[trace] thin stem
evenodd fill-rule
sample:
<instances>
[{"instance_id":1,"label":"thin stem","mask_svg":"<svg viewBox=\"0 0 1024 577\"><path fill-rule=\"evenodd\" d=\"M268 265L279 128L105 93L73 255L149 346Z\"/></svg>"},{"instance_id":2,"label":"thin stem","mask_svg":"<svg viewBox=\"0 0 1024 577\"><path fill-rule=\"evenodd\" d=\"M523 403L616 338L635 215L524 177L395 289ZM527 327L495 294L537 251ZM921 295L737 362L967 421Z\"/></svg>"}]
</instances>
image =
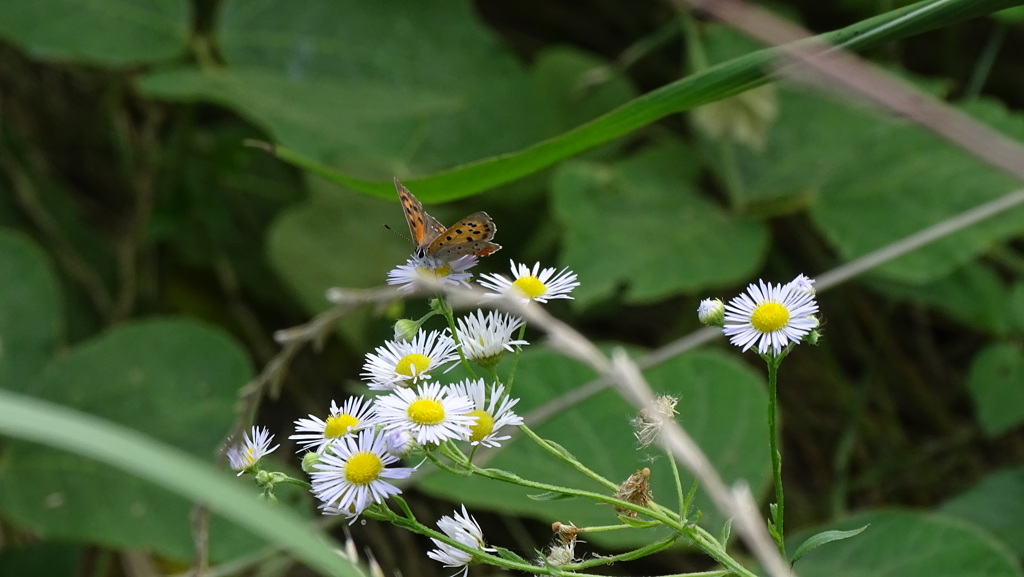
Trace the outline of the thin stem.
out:
<instances>
[{"instance_id":1,"label":"thin stem","mask_svg":"<svg viewBox=\"0 0 1024 577\"><path fill-rule=\"evenodd\" d=\"M1008 26L1005 22L996 20L994 30L988 37L987 41L980 54L971 75L967 86L964 91L964 98L969 100L978 98L991 71L995 59L1005 40Z\"/></svg>"},{"instance_id":2,"label":"thin stem","mask_svg":"<svg viewBox=\"0 0 1024 577\"><path fill-rule=\"evenodd\" d=\"M459 339L454 319L453 310L443 295L439 295L436 300L437 306L432 308L439 310L446 319L459 356L461 361L471 378L475 380L477 376L471 365L465 355Z\"/></svg>"},{"instance_id":3,"label":"thin stem","mask_svg":"<svg viewBox=\"0 0 1024 577\"><path fill-rule=\"evenodd\" d=\"M674 455L672 451L666 451L671 464L677 496L677 500L679 507L679 514L681 522L685 523L687 516L687 502L684 495L679 472L679 468Z\"/></svg>"},{"instance_id":4,"label":"thin stem","mask_svg":"<svg viewBox=\"0 0 1024 577\"><path fill-rule=\"evenodd\" d=\"M521 348L517 346L513 356L512 363L506 384L507 392L511 395L513 383L519 359L521 352ZM517 340L523 341L524 339L526 328L526 324L525 319L521 326Z\"/></svg>"},{"instance_id":5,"label":"thin stem","mask_svg":"<svg viewBox=\"0 0 1024 577\"><path fill-rule=\"evenodd\" d=\"M525 425L522 425L518 428L523 432L542 448L557 458L569 464L588 477L603 485L613 491L618 490L619 486L606 478L588 468L576 459L560 450L547 441L538 436L535 432Z\"/></svg>"},{"instance_id":6,"label":"thin stem","mask_svg":"<svg viewBox=\"0 0 1024 577\"><path fill-rule=\"evenodd\" d=\"M776 501L771 517L772 528L771 532L775 540L782 558L787 559L784 540L784 495L783 491L781 454L779 450L779 444L777 420L778 407L777 402L777 374L783 355L775 357L766 356L768 368L769 394L768 412L767 417L769 432L769 441Z\"/></svg>"},{"instance_id":7,"label":"thin stem","mask_svg":"<svg viewBox=\"0 0 1024 577\"><path fill-rule=\"evenodd\" d=\"M717 562L730 569L733 573L747 577L757 577L730 556L718 542L706 531L697 526L684 524L674 517L674 513L662 506L651 502L649 507L637 505L598 493L533 481L501 471L489 469L483 469L473 466L472 473L493 479L526 487L563 495L586 498L605 503L649 517L691 540L698 548Z\"/></svg>"}]
</instances>

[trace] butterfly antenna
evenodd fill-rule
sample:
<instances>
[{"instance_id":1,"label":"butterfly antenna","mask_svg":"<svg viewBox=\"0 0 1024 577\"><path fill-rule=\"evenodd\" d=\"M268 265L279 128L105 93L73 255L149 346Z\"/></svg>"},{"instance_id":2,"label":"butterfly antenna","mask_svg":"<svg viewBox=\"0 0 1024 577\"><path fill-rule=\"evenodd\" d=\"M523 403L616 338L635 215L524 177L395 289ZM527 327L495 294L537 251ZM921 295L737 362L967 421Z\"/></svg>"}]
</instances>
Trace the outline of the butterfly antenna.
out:
<instances>
[{"instance_id":1,"label":"butterfly antenna","mask_svg":"<svg viewBox=\"0 0 1024 577\"><path fill-rule=\"evenodd\" d=\"M409 242L411 242L411 241L408 236L403 233L403 232L395 230L389 225L385 223L384 228L398 235L404 239Z\"/></svg>"}]
</instances>

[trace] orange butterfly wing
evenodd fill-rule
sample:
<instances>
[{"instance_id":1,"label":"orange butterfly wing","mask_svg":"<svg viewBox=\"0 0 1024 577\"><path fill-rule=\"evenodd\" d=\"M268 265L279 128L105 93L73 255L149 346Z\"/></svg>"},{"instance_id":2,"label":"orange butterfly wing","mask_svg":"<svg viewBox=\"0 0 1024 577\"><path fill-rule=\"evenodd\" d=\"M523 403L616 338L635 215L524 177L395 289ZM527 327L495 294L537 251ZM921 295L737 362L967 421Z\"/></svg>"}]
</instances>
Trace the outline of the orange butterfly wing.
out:
<instances>
[{"instance_id":1,"label":"orange butterfly wing","mask_svg":"<svg viewBox=\"0 0 1024 577\"><path fill-rule=\"evenodd\" d=\"M422 205L409 190L405 187L395 177L394 181L410 231L413 241L416 245L417 254L424 251L440 234L446 230L444 226L433 217L426 213Z\"/></svg>"},{"instance_id":2,"label":"orange butterfly wing","mask_svg":"<svg viewBox=\"0 0 1024 577\"><path fill-rule=\"evenodd\" d=\"M446 262L465 255L485 256L497 251L502 247L492 241L496 232L496 225L486 212L479 211L460 220L440 234L427 247L426 253L437 257Z\"/></svg>"},{"instance_id":3,"label":"orange butterfly wing","mask_svg":"<svg viewBox=\"0 0 1024 577\"><path fill-rule=\"evenodd\" d=\"M492 241L496 232L496 225L486 212L476 212L462 219L449 228L444 227L441 223L427 213L414 195L395 178L395 184L413 240L416 245L415 254L420 258L428 256L446 262L467 255L485 256L497 251L502 247Z\"/></svg>"}]
</instances>

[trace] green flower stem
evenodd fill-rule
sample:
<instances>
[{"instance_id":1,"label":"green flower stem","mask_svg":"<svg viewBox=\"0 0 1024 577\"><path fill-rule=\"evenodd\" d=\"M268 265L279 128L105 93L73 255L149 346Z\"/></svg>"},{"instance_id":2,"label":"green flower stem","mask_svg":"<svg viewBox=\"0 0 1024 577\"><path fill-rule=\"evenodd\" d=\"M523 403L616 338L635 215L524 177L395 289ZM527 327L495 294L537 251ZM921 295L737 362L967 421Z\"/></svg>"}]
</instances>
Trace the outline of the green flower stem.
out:
<instances>
[{"instance_id":1,"label":"green flower stem","mask_svg":"<svg viewBox=\"0 0 1024 577\"><path fill-rule=\"evenodd\" d=\"M666 451L670 462L677 494L677 501L679 505L679 512L678 512L681 522L685 523L687 516L687 501L684 495L678 466L674 455L672 451Z\"/></svg>"},{"instance_id":2,"label":"green flower stem","mask_svg":"<svg viewBox=\"0 0 1024 577\"><path fill-rule=\"evenodd\" d=\"M443 445L440 451L454 461L462 466L460 469L447 464L442 461L432 452L427 452L426 457L437 467L445 471L461 477L469 476L471 474L469 461L463 455L459 454L460 458L453 455Z\"/></svg>"},{"instance_id":3,"label":"green flower stem","mask_svg":"<svg viewBox=\"0 0 1024 577\"><path fill-rule=\"evenodd\" d=\"M456 350L459 356L461 362L465 367L471 378L476 379L477 375L463 352L459 339L454 318L453 310L447 301L443 296L439 296L435 299L437 306L433 308L441 313L445 317L451 333L452 338L456 345Z\"/></svg>"},{"instance_id":4,"label":"green flower stem","mask_svg":"<svg viewBox=\"0 0 1024 577\"><path fill-rule=\"evenodd\" d=\"M491 384L495 383L499 383L501 382L500 378L498 374L496 365L493 365L487 368L488 373L491 379Z\"/></svg>"},{"instance_id":5,"label":"green flower stem","mask_svg":"<svg viewBox=\"0 0 1024 577\"><path fill-rule=\"evenodd\" d=\"M296 485L302 487L307 490L311 489L311 483L302 479L294 478L286 475L284 478L278 480L278 482L286 484L291 484Z\"/></svg>"},{"instance_id":6,"label":"green flower stem","mask_svg":"<svg viewBox=\"0 0 1024 577\"><path fill-rule=\"evenodd\" d=\"M512 391L512 386L521 352L521 348L517 346L513 357L506 385L507 392L510 396ZM517 340L523 341L524 339L526 328L526 324L525 319L521 326Z\"/></svg>"},{"instance_id":7,"label":"green flower stem","mask_svg":"<svg viewBox=\"0 0 1024 577\"><path fill-rule=\"evenodd\" d=\"M473 466L472 472L488 478L553 493L574 497L581 497L605 503L649 517L691 540L695 545L720 564L731 569L733 573L746 577L757 577L726 553L723 547L706 531L696 526L682 523L670 512L662 506L654 504L649 508L617 499L608 495L532 481L507 472L491 469L484 469Z\"/></svg>"},{"instance_id":8,"label":"green flower stem","mask_svg":"<svg viewBox=\"0 0 1024 577\"><path fill-rule=\"evenodd\" d=\"M775 509L771 515L773 527L772 534L783 559L787 559L784 540L784 495L783 490L781 454L779 450L779 432L777 424L778 407L777 402L777 378L778 368L785 355L781 354L777 356L765 355L768 367L769 399L767 418L769 431L769 440L776 500Z\"/></svg>"},{"instance_id":9,"label":"green flower stem","mask_svg":"<svg viewBox=\"0 0 1024 577\"><path fill-rule=\"evenodd\" d=\"M431 538L437 539L453 547L473 555L474 559L495 566L529 573L548 574L556 574L544 568L528 563L523 563L506 559L501 557L464 544L457 541L445 534L406 517L400 516L386 507L381 507L377 512L381 515L381 519L389 522L394 525Z\"/></svg>"},{"instance_id":10,"label":"green flower stem","mask_svg":"<svg viewBox=\"0 0 1024 577\"><path fill-rule=\"evenodd\" d=\"M520 425L520 430L533 440L543 449L550 453L557 458L569 464L586 476L608 488L613 491L618 491L619 485L614 483L588 468L572 456L558 449L542 438L525 425Z\"/></svg>"},{"instance_id":11,"label":"green flower stem","mask_svg":"<svg viewBox=\"0 0 1024 577\"><path fill-rule=\"evenodd\" d=\"M634 550L611 556L603 556L578 563L569 564L559 567L566 571L574 571L591 567L610 564L616 562L636 560L647 556L665 549L672 545L679 538L677 533L663 539Z\"/></svg>"}]
</instances>

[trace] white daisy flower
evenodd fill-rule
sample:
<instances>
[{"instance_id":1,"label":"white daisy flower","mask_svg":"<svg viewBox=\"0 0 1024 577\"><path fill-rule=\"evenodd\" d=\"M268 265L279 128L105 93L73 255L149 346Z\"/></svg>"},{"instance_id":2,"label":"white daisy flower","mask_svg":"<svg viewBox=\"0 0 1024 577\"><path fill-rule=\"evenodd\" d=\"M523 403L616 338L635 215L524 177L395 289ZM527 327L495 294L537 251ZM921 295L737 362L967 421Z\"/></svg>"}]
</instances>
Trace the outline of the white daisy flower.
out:
<instances>
[{"instance_id":1,"label":"white daisy flower","mask_svg":"<svg viewBox=\"0 0 1024 577\"><path fill-rule=\"evenodd\" d=\"M403 430L409 432L418 444L439 444L449 439L467 440L471 433L471 428L478 419L468 414L473 410L473 401L465 396L455 395L449 387L443 387L437 383L422 383L415 390L402 388L394 390L391 394L376 398L377 424L382 426L387 430Z\"/></svg>"},{"instance_id":2,"label":"white daisy flower","mask_svg":"<svg viewBox=\"0 0 1024 577\"><path fill-rule=\"evenodd\" d=\"M523 320L508 314L491 311L485 316L482 310L478 309L476 313L457 319L457 332L459 343L466 358L477 362L483 366L492 366L498 362L505 351L514 351L513 346L529 345L526 340L512 340L512 334L523 325Z\"/></svg>"},{"instance_id":3,"label":"white daisy flower","mask_svg":"<svg viewBox=\"0 0 1024 577\"><path fill-rule=\"evenodd\" d=\"M480 277L479 284L499 294L509 294L529 300L545 303L549 300L562 298L567 299L574 298L568 295L574 288L580 285L575 274L566 268L556 274L554 266L540 270L540 263L536 263L531 270L528 266L510 261L514 280L510 280L501 275L493 274L485 274Z\"/></svg>"},{"instance_id":4,"label":"white daisy flower","mask_svg":"<svg viewBox=\"0 0 1024 577\"><path fill-rule=\"evenodd\" d=\"M322 453L325 447L335 439L348 434L353 434L372 425L373 408L371 402L360 396L348 398L340 408L332 399L328 418L324 420L314 415L296 420L296 433L288 438L299 441L300 450L312 450L318 453Z\"/></svg>"},{"instance_id":5,"label":"white daisy flower","mask_svg":"<svg viewBox=\"0 0 1024 577\"><path fill-rule=\"evenodd\" d=\"M726 304L723 333L730 338L730 342L746 351L756 343L758 352L763 354L770 350L776 356L790 343L797 343L813 329L818 326L817 313L818 307L813 294L793 284L781 285L766 284L759 280L757 285L749 284L746 294L741 294Z\"/></svg>"},{"instance_id":6,"label":"white daisy flower","mask_svg":"<svg viewBox=\"0 0 1024 577\"><path fill-rule=\"evenodd\" d=\"M461 516L457 510L453 517L442 516L437 525L448 536L459 543L471 548L494 553L495 548L488 548L483 538L482 531L479 525L473 517L469 515L463 504ZM473 561L473 555L435 538L430 538L438 548L427 553L430 558L442 563L447 567L462 567L462 570L453 575L468 575L468 565Z\"/></svg>"},{"instance_id":7,"label":"white daisy flower","mask_svg":"<svg viewBox=\"0 0 1024 577\"><path fill-rule=\"evenodd\" d=\"M243 442L232 446L226 452L230 466L233 470L238 471L238 477L247 472L255 472L262 458L277 449L280 445L270 446L274 436L269 433L268 428L252 426L251 433L245 433Z\"/></svg>"},{"instance_id":8,"label":"white daisy flower","mask_svg":"<svg viewBox=\"0 0 1024 577\"><path fill-rule=\"evenodd\" d=\"M432 378L429 372L459 359L455 343L449 335L436 331L429 332L421 331L410 341L386 341L384 346L376 347L376 353L367 354L362 377L369 381L369 388L375 390L388 390L400 387L408 387Z\"/></svg>"},{"instance_id":9,"label":"white daisy flower","mask_svg":"<svg viewBox=\"0 0 1024 577\"><path fill-rule=\"evenodd\" d=\"M489 447L499 447L501 441L508 440L510 436L497 436L498 431L504 426L517 426L523 424L523 419L510 410L520 401L504 395L504 385L497 383L492 386L488 396L485 390L485 384L483 379L467 380L451 385L451 389L454 394L472 399L474 408L468 415L477 417L477 421L471 428L471 433L468 440L474 445L478 444ZM485 402L485 396L490 402Z\"/></svg>"},{"instance_id":10,"label":"white daisy flower","mask_svg":"<svg viewBox=\"0 0 1024 577\"><path fill-rule=\"evenodd\" d=\"M401 490L383 479L406 479L413 473L414 468L388 467L400 460L386 451L384 434L373 429L364 429L355 436L344 436L333 441L327 450L320 454L311 477L311 491L321 503L321 508L325 514L342 514L353 520L372 504L383 502L388 497L399 494Z\"/></svg>"},{"instance_id":11,"label":"white daisy flower","mask_svg":"<svg viewBox=\"0 0 1024 577\"><path fill-rule=\"evenodd\" d=\"M429 257L410 257L405 264L399 265L387 273L387 284L398 286L401 291L410 292L416 289L422 280L440 282L444 284L459 285L469 288L468 279L472 278L472 273L465 272L477 264L479 258L474 255L464 255L449 262L441 262Z\"/></svg>"}]
</instances>

